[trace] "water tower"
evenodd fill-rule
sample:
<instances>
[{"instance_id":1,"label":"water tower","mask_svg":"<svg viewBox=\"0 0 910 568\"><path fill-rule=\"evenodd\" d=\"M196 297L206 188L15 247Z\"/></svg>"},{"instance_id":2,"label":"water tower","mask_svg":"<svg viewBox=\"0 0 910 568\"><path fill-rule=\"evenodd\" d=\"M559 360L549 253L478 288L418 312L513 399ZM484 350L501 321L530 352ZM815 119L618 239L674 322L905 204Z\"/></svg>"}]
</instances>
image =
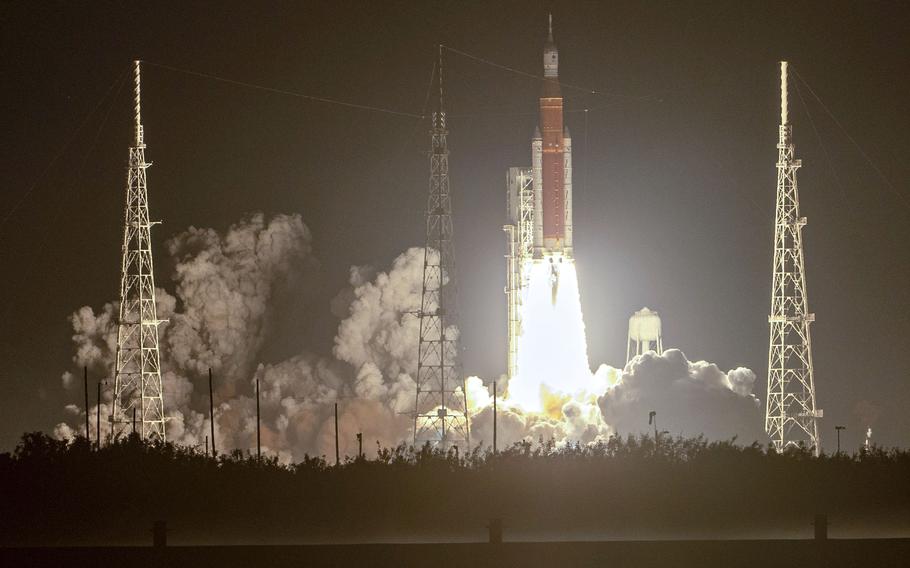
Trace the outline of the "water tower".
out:
<instances>
[{"instance_id":1,"label":"water tower","mask_svg":"<svg viewBox=\"0 0 910 568\"><path fill-rule=\"evenodd\" d=\"M644 307L632 315L629 320L629 331L627 349L627 364L633 357L649 351L663 352L662 343L661 321L657 312Z\"/></svg>"}]
</instances>

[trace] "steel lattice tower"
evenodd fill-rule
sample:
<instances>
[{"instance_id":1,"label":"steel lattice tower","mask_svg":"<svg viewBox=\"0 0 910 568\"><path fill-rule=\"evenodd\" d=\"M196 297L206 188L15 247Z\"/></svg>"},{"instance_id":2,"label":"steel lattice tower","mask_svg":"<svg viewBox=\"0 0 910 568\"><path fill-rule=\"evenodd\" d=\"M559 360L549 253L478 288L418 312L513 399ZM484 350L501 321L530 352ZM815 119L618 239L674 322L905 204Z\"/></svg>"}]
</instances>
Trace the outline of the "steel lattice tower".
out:
<instances>
[{"instance_id":1,"label":"steel lattice tower","mask_svg":"<svg viewBox=\"0 0 910 568\"><path fill-rule=\"evenodd\" d=\"M469 423L464 379L457 364L457 334L452 325L455 320L455 293L452 206L449 179L446 116L443 101L442 47L440 45L437 69L438 93L437 109L432 114L429 191L426 214L426 240L421 303L419 314L420 327L414 435L415 447L428 442L442 449L460 445L465 448L469 443Z\"/></svg>"},{"instance_id":2,"label":"steel lattice tower","mask_svg":"<svg viewBox=\"0 0 910 568\"><path fill-rule=\"evenodd\" d=\"M792 128L788 121L787 90L788 71L786 62L781 62L781 123L779 129L773 272L771 302L768 371L768 391L765 426L767 433L778 451L803 444L817 455L821 452L817 420L823 416L822 410L816 408L814 377L811 349L810 325L816 317L808 310L804 257L801 231L807 220L799 215L799 199L796 173L802 161L794 158L794 146L792 142Z\"/></svg>"},{"instance_id":3,"label":"steel lattice tower","mask_svg":"<svg viewBox=\"0 0 910 568\"><path fill-rule=\"evenodd\" d=\"M140 100L140 61L134 61L134 89L135 145L130 148L124 216L117 350L111 421L112 437L130 432L135 416L137 432L144 439L165 441L165 421L159 351L158 327L162 322L157 316L153 262L150 232L151 226L158 222L150 222L146 181L146 171L150 164L146 163Z\"/></svg>"}]
</instances>

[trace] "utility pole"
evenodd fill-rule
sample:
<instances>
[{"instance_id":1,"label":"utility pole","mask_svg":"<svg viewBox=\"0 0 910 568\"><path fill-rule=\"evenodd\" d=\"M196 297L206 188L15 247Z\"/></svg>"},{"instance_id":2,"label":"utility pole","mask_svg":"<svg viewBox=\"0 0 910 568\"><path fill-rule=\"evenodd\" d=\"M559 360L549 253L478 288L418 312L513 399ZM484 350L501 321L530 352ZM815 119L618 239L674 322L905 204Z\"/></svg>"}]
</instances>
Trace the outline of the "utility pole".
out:
<instances>
[{"instance_id":1,"label":"utility pole","mask_svg":"<svg viewBox=\"0 0 910 568\"><path fill-rule=\"evenodd\" d=\"M494 380L493 385L493 454L496 455L497 453L497 384Z\"/></svg>"},{"instance_id":2,"label":"utility pole","mask_svg":"<svg viewBox=\"0 0 910 568\"><path fill-rule=\"evenodd\" d=\"M261 434L260 429L261 425L260 408L260 383L258 375L256 378L256 401L257 433L256 437L257 443L257 460L261 462Z\"/></svg>"},{"instance_id":3,"label":"utility pole","mask_svg":"<svg viewBox=\"0 0 910 568\"><path fill-rule=\"evenodd\" d=\"M213 377L212 370L210 367L208 371L210 402L210 425L211 441L212 457L217 459L217 454L215 438L215 426L213 406Z\"/></svg>"},{"instance_id":4,"label":"utility pole","mask_svg":"<svg viewBox=\"0 0 910 568\"><path fill-rule=\"evenodd\" d=\"M835 427L837 438L837 454L839 455L841 451L840 438L841 431L846 429L846 426L836 425Z\"/></svg>"},{"instance_id":5,"label":"utility pole","mask_svg":"<svg viewBox=\"0 0 910 568\"><path fill-rule=\"evenodd\" d=\"M102 381L100 379L97 384L97 393L96 416L96 444L99 451L101 447L101 422L100 418L101 404L101 385Z\"/></svg>"},{"instance_id":6,"label":"utility pole","mask_svg":"<svg viewBox=\"0 0 910 568\"><path fill-rule=\"evenodd\" d=\"M657 413L653 410L649 412L649 425L653 425L654 430L655 448L659 443L659 438L657 422L656 417Z\"/></svg>"},{"instance_id":7,"label":"utility pole","mask_svg":"<svg viewBox=\"0 0 910 568\"><path fill-rule=\"evenodd\" d=\"M91 439L90 438L89 407L88 380L87 367L88 366L84 366L84 393L85 415L85 434L86 440L90 443Z\"/></svg>"},{"instance_id":8,"label":"utility pole","mask_svg":"<svg viewBox=\"0 0 910 568\"><path fill-rule=\"evenodd\" d=\"M338 418L338 405L337 401L334 405L334 421L335 443L335 450L336 466L340 465L339 439Z\"/></svg>"},{"instance_id":9,"label":"utility pole","mask_svg":"<svg viewBox=\"0 0 910 568\"><path fill-rule=\"evenodd\" d=\"M470 444L468 413L464 379L457 364L457 344L452 327L455 320L456 305L452 207L449 177L446 116L443 97L443 70L442 45L438 49L437 74L438 93L436 108L432 114L429 190L426 213L426 238L419 325L418 361L415 409L414 440L415 447L428 442L441 449L445 450L458 443Z\"/></svg>"},{"instance_id":10,"label":"utility pole","mask_svg":"<svg viewBox=\"0 0 910 568\"><path fill-rule=\"evenodd\" d=\"M781 122L779 128L777 175L771 305L769 324L768 392L766 407L765 428L778 453L789 447L803 444L818 457L821 450L817 420L823 417L823 410L816 408L816 400L810 334L810 324L815 321L815 315L808 310L802 231L807 219L800 216L796 171L801 167L801 160L795 159L791 125L788 118L788 65L786 61L780 63L781 75Z\"/></svg>"},{"instance_id":11,"label":"utility pole","mask_svg":"<svg viewBox=\"0 0 910 568\"><path fill-rule=\"evenodd\" d=\"M140 61L134 61L134 144L130 149L124 214L119 311L115 371L111 418L112 439L121 434L129 427L129 417L134 408L138 408L141 422L141 438L165 441L165 417L160 364L158 327L164 320L158 320L150 229L159 222L150 222L146 170L151 164L145 161L144 131L141 119L140 78Z\"/></svg>"}]
</instances>

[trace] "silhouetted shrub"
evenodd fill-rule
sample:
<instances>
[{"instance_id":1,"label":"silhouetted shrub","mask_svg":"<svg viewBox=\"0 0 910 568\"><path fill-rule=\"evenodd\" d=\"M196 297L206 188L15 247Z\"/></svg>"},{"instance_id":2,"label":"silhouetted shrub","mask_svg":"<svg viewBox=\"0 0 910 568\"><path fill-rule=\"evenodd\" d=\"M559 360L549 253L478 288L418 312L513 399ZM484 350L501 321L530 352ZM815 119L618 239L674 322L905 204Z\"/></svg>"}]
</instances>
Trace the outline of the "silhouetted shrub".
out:
<instances>
[{"instance_id":1,"label":"silhouetted shrub","mask_svg":"<svg viewBox=\"0 0 910 568\"><path fill-rule=\"evenodd\" d=\"M66 443L37 432L25 434L12 454L0 454L0 532L3 543L145 542L152 521L167 518L175 539L216 541L319 540L438 531L457 533L480 529L489 518L504 518L507 526L547 527L565 531L584 527L607 531L631 527L672 528L754 527L784 521L807 521L817 511L859 519L883 513L905 516L910 509L910 452L874 448L855 454L813 456L802 448L780 453L756 444L741 447L733 441L709 441L703 438L619 436L591 445L520 442L495 454L479 447L459 453L422 446L378 447L375 459L347 458L338 466L308 455L298 464L281 464L273 455L262 459L238 450L212 458L199 450L166 443L146 443L134 434L96 448L82 437ZM447 522L439 527L440 512Z\"/></svg>"}]
</instances>

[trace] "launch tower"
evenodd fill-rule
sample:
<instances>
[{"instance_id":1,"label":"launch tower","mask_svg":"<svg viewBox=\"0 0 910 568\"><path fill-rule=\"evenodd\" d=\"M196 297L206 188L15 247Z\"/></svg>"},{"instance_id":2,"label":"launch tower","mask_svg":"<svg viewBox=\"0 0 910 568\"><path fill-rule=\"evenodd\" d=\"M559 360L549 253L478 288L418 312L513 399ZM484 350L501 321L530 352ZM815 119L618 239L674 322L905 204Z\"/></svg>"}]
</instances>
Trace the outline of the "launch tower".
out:
<instances>
[{"instance_id":1,"label":"launch tower","mask_svg":"<svg viewBox=\"0 0 910 568\"><path fill-rule=\"evenodd\" d=\"M159 351L158 326L164 321L158 319L150 231L155 222L150 222L146 181L146 171L150 164L146 162L143 126L141 122L140 83L140 61L134 61L134 102L135 136L134 144L130 149L125 204L116 364L111 416L111 429L112 437L129 433L135 420L138 434L144 439L165 441L165 419Z\"/></svg>"},{"instance_id":2,"label":"launch tower","mask_svg":"<svg viewBox=\"0 0 910 568\"><path fill-rule=\"evenodd\" d=\"M452 208L448 168L447 130L443 96L442 48L440 45L437 69L438 93L437 107L432 116L429 193L426 214L426 241L421 302L419 314L420 327L414 437L415 447L428 442L444 450L452 446L460 446L466 450L469 443L469 428L465 384L457 363L457 333L453 325L455 318L455 293Z\"/></svg>"},{"instance_id":3,"label":"launch tower","mask_svg":"<svg viewBox=\"0 0 910 568\"><path fill-rule=\"evenodd\" d=\"M810 333L810 325L816 318L808 309L803 248L801 232L807 218L800 216L796 173L801 166L801 160L794 158L794 146L792 142L792 128L788 120L788 62L781 62L781 122L779 129L773 265L768 368L768 393L766 411L765 428L778 452L790 446L804 445L819 456L820 448L817 420L823 416L822 410L816 408L815 388Z\"/></svg>"}]
</instances>

